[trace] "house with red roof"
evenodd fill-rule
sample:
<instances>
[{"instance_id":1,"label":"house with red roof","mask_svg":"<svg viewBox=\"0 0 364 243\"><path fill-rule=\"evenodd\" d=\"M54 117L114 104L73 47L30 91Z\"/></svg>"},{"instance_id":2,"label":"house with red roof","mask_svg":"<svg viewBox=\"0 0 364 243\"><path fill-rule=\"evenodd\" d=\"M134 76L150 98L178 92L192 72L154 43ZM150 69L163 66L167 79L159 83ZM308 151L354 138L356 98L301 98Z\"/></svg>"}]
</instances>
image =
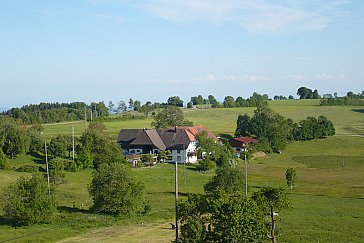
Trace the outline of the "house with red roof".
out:
<instances>
[{"instance_id":1,"label":"house with red roof","mask_svg":"<svg viewBox=\"0 0 364 243\"><path fill-rule=\"evenodd\" d=\"M254 138L250 137L240 137L236 138L233 138L229 139L229 143L230 145L233 149L235 153L235 154L239 154L246 148L250 146L250 145L258 142L258 140Z\"/></svg>"},{"instance_id":2,"label":"house with red roof","mask_svg":"<svg viewBox=\"0 0 364 243\"><path fill-rule=\"evenodd\" d=\"M173 128L161 129L122 129L119 134L117 140L125 156L143 154L157 154L162 150L170 150L171 155L167 162L189 163L193 163L197 162L196 143L196 137L200 132L206 131L208 136L217 142L217 137L203 126L177 126Z\"/></svg>"}]
</instances>

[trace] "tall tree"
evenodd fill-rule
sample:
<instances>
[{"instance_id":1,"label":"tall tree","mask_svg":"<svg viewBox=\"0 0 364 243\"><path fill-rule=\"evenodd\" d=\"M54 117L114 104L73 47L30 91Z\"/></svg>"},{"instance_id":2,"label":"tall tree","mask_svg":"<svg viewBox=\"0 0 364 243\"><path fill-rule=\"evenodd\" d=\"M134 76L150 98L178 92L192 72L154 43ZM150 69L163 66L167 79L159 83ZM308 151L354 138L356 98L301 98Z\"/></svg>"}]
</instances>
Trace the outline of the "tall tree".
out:
<instances>
[{"instance_id":1,"label":"tall tree","mask_svg":"<svg viewBox=\"0 0 364 243\"><path fill-rule=\"evenodd\" d=\"M129 107L128 107L130 111L133 111L134 109L134 102L132 98L130 98L128 104L129 102Z\"/></svg>"},{"instance_id":2,"label":"tall tree","mask_svg":"<svg viewBox=\"0 0 364 243\"><path fill-rule=\"evenodd\" d=\"M89 188L89 191L93 199L93 211L100 212L130 216L140 213L145 212L147 204L145 197L145 188L141 181L135 176L128 165L111 163L113 164L104 164L99 167L99 169L94 171L92 181Z\"/></svg>"},{"instance_id":3,"label":"tall tree","mask_svg":"<svg viewBox=\"0 0 364 243\"><path fill-rule=\"evenodd\" d=\"M226 108L231 108L236 106L235 101L235 99L231 96L226 96L224 99L223 106Z\"/></svg>"},{"instance_id":4,"label":"tall tree","mask_svg":"<svg viewBox=\"0 0 364 243\"><path fill-rule=\"evenodd\" d=\"M253 193L252 198L257 204L261 209L263 213L270 216L270 233L269 237L273 243L277 243L276 226L276 218L277 212L290 207L289 201L287 197L286 191L282 188L265 187L258 191Z\"/></svg>"},{"instance_id":5,"label":"tall tree","mask_svg":"<svg viewBox=\"0 0 364 243\"><path fill-rule=\"evenodd\" d=\"M167 101L167 104L171 106L183 107L183 100L181 100L179 96L171 96L173 97L169 97Z\"/></svg>"},{"instance_id":6,"label":"tall tree","mask_svg":"<svg viewBox=\"0 0 364 243\"><path fill-rule=\"evenodd\" d=\"M192 125L192 122L189 121L185 119L182 110L177 107L173 106L168 106L160 112L155 116L154 115L154 120L151 124L153 127L158 128L164 128L176 126Z\"/></svg>"},{"instance_id":7,"label":"tall tree","mask_svg":"<svg viewBox=\"0 0 364 243\"><path fill-rule=\"evenodd\" d=\"M288 187L292 190L295 184L296 180L296 172L293 168L289 168L286 170L285 177L286 175L286 180Z\"/></svg>"},{"instance_id":8,"label":"tall tree","mask_svg":"<svg viewBox=\"0 0 364 243\"><path fill-rule=\"evenodd\" d=\"M126 111L127 109L126 105L124 101L120 100L118 106L117 111L119 114Z\"/></svg>"},{"instance_id":9,"label":"tall tree","mask_svg":"<svg viewBox=\"0 0 364 243\"><path fill-rule=\"evenodd\" d=\"M251 120L249 116L245 113L244 115L239 114L237 121L237 125L236 129L235 134L236 137L245 136L250 136L251 126Z\"/></svg>"},{"instance_id":10,"label":"tall tree","mask_svg":"<svg viewBox=\"0 0 364 243\"><path fill-rule=\"evenodd\" d=\"M113 109L114 105L112 101L110 101L108 103L109 113L110 115L113 111Z\"/></svg>"}]
</instances>

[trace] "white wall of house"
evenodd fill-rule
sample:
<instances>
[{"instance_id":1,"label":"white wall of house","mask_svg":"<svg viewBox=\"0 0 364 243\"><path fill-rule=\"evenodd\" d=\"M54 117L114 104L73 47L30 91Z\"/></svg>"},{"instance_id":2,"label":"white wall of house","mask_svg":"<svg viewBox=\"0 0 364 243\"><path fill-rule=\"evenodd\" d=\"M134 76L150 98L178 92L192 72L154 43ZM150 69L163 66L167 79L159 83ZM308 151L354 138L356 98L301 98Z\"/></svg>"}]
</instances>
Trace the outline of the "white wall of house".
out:
<instances>
[{"instance_id":1,"label":"white wall of house","mask_svg":"<svg viewBox=\"0 0 364 243\"><path fill-rule=\"evenodd\" d=\"M196 151L196 143L194 142L190 142L190 143L187 148L188 149L182 150L172 150L171 153L171 158L173 159L168 162L173 162L177 161L177 163L196 163L197 161L197 155L189 156L187 156L191 153L195 153Z\"/></svg>"}]
</instances>

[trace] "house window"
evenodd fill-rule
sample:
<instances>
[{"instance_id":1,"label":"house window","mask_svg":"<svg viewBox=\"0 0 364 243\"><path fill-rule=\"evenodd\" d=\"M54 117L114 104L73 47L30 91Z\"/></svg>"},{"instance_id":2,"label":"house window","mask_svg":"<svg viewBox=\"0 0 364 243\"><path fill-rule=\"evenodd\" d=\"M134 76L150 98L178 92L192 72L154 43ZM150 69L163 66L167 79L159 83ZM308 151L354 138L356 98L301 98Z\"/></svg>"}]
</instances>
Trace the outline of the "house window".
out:
<instances>
[{"instance_id":1,"label":"house window","mask_svg":"<svg viewBox=\"0 0 364 243\"><path fill-rule=\"evenodd\" d=\"M180 152L181 154L181 150L177 150L178 155Z\"/></svg>"},{"instance_id":2,"label":"house window","mask_svg":"<svg viewBox=\"0 0 364 243\"><path fill-rule=\"evenodd\" d=\"M177 161L181 161L181 156L177 156Z\"/></svg>"},{"instance_id":3,"label":"house window","mask_svg":"<svg viewBox=\"0 0 364 243\"><path fill-rule=\"evenodd\" d=\"M236 148L236 151L240 152L241 150L241 148Z\"/></svg>"}]
</instances>

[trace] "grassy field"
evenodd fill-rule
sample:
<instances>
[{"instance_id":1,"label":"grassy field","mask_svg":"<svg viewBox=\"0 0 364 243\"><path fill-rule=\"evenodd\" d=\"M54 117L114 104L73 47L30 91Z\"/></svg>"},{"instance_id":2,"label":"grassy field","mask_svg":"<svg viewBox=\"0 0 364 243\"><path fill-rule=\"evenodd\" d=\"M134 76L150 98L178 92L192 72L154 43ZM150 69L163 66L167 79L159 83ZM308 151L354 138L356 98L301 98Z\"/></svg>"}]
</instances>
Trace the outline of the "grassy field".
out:
<instances>
[{"instance_id":1,"label":"grassy field","mask_svg":"<svg viewBox=\"0 0 364 243\"><path fill-rule=\"evenodd\" d=\"M295 189L290 192L289 196L293 208L279 213L281 220L279 224L280 242L364 242L364 137L339 135L322 140L289 143L283 154L274 154L250 161L248 179L250 193L264 186L287 186L285 182L285 172L288 167L296 168L298 180ZM92 174L90 170L74 173L66 173L66 183L59 187L57 196L60 206L59 220L51 224L16 228L9 226L7 219L0 216L0 242L20 236L15 242L171 242L174 238L174 232L169 229L169 223L174 222L174 166L169 164L161 164L154 168L133 169L145 184L152 210L149 214L130 219L93 214L87 210L92 203L87 191L87 186L90 182ZM338 134L364 134L364 113L355 111L361 109L357 107L319 107L316 101L295 101L271 101L270 106L276 111L297 121L306 117L324 115L333 121ZM197 124L204 125L217 134L230 134L234 132L237 115L245 112L252 114L254 108L235 108L231 109L217 109L185 110L186 116ZM182 164L179 168L179 187L182 199L188 192L203 193L203 186L214 173L201 173L188 166L185 170ZM140 120L105 122L109 135L116 137L120 128L134 128L149 127L150 119ZM73 125L79 136L84 131L84 122L68 124L45 125L45 135L48 139L60 133L69 133ZM22 173L9 170L0 170L0 190L23 174L29 177L30 173ZM15 167L26 164L43 164L43 159L22 155L9 162Z\"/></svg>"},{"instance_id":2,"label":"grassy field","mask_svg":"<svg viewBox=\"0 0 364 243\"><path fill-rule=\"evenodd\" d=\"M319 100L283 100L281 101L269 101L269 105L272 109L286 117L298 121L304 119L308 116L312 116L317 117L321 115L325 116L335 124L336 134L343 135L364 134L364 111L363 107L347 106L319 106ZM234 134L238 115L246 113L252 116L256 107L249 107L247 108L234 108L188 109L184 109L185 117L196 124L203 125L207 127L216 134ZM44 125L44 136L49 139L59 134L71 134L73 125L76 135L81 135L85 128L85 125L83 121L79 122L56 124L48 124ZM119 131L124 128L151 128L152 118L147 119L119 121L110 121L104 123L107 129L107 133L111 136L116 137Z\"/></svg>"}]
</instances>

